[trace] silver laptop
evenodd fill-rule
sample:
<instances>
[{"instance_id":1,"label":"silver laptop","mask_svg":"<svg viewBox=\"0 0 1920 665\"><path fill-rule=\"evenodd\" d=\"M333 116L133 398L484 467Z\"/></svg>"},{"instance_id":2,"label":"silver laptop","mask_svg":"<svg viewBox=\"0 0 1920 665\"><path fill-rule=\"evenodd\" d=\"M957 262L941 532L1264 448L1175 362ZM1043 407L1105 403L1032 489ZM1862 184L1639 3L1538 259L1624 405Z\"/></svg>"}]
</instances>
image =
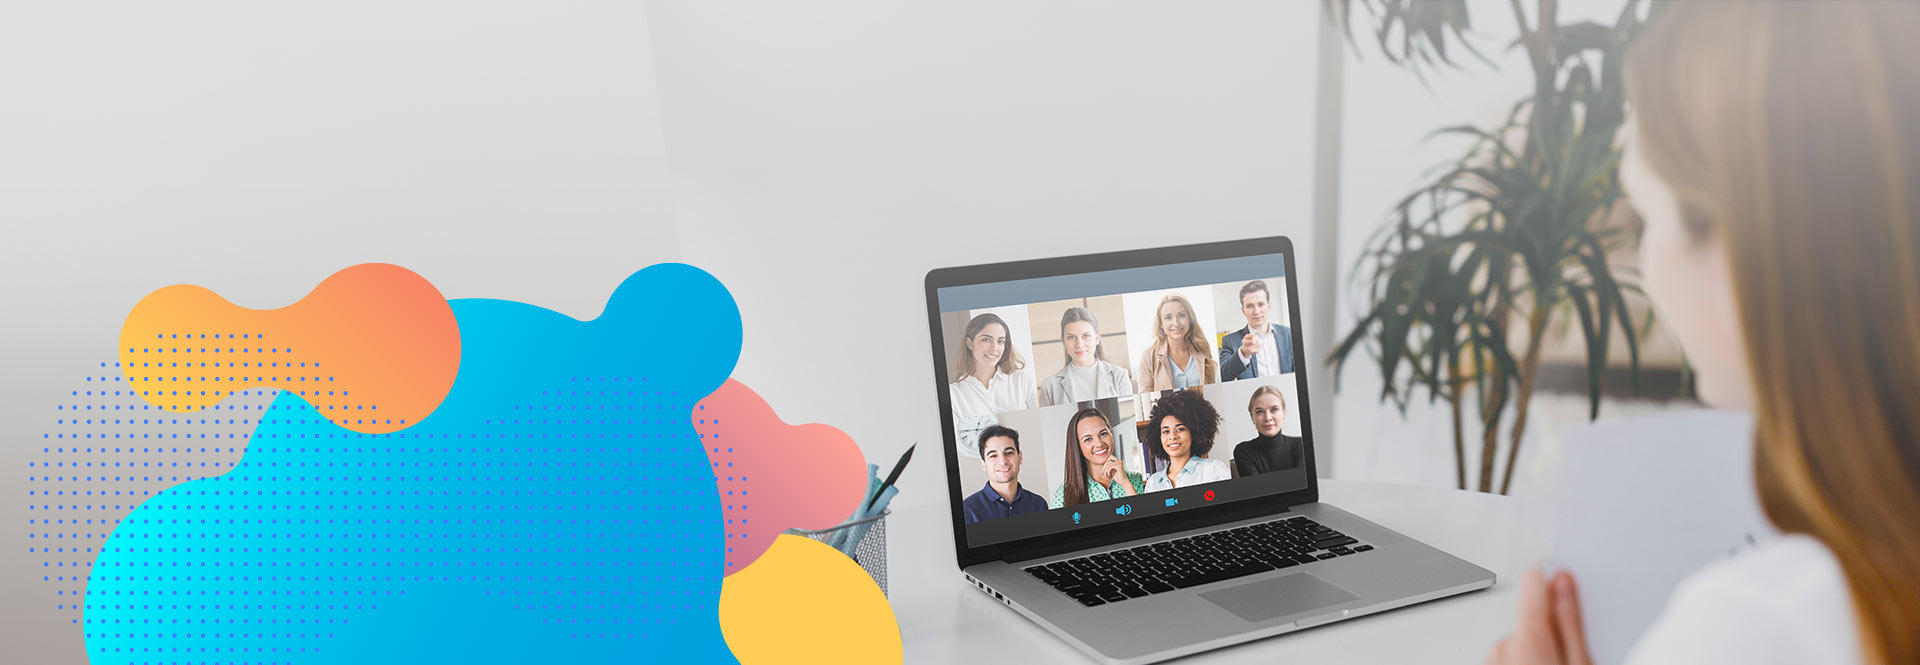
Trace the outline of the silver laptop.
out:
<instances>
[{"instance_id":1,"label":"silver laptop","mask_svg":"<svg viewBox=\"0 0 1920 665\"><path fill-rule=\"evenodd\" d=\"M926 291L958 566L970 584L1101 662L1154 662L1490 587L1494 573L1318 500L1294 251L1288 238L1272 238L942 269L927 274Z\"/></svg>"}]
</instances>

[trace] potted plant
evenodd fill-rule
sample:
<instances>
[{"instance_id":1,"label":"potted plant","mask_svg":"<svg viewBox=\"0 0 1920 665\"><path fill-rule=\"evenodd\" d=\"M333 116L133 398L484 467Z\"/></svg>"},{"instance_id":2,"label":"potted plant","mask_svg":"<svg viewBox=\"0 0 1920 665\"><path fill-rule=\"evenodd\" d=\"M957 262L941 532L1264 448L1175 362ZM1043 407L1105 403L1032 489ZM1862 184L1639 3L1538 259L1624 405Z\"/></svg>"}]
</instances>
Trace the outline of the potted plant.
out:
<instances>
[{"instance_id":1,"label":"potted plant","mask_svg":"<svg viewBox=\"0 0 1920 665\"><path fill-rule=\"evenodd\" d=\"M1609 264L1608 253L1637 244L1637 231L1608 221L1621 197L1617 171L1624 102L1620 71L1625 49L1643 25L1641 0L1629 0L1613 25L1557 22L1557 0L1540 0L1531 17L1518 0L1510 3L1520 35L1511 47L1524 49L1533 74L1532 94L1514 104L1504 122L1488 129L1469 125L1440 128L1434 134L1468 136L1471 145L1459 159L1437 169L1431 180L1397 202L1386 224L1371 237L1351 276L1364 304L1360 318L1330 354L1337 372L1359 351L1376 360L1385 386L1380 399L1402 410L1424 390L1429 401L1446 400L1451 408L1457 484L1468 488L1464 423L1469 411L1483 424L1476 489L1492 492L1503 427L1507 428L1506 468L1496 489L1509 492L1551 324L1573 320L1584 343L1590 419L1598 416L1611 339L1624 336L1634 390L1638 390L1640 331L1626 299L1638 286ZM1351 13L1363 5L1384 56L1420 74L1423 67L1456 66L1448 53L1450 42L1486 61L1466 38L1472 28L1465 0L1327 0L1327 16L1344 23L1351 42Z\"/></svg>"}]
</instances>

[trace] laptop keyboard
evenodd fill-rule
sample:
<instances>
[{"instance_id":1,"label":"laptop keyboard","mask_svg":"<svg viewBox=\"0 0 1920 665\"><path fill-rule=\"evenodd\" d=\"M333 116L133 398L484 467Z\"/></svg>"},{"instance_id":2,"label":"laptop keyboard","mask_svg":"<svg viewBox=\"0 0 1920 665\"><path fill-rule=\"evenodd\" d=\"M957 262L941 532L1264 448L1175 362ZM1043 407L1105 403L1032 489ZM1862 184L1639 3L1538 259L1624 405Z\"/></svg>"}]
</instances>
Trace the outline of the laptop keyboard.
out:
<instances>
[{"instance_id":1,"label":"laptop keyboard","mask_svg":"<svg viewBox=\"0 0 1920 665\"><path fill-rule=\"evenodd\" d=\"M1369 551L1375 548L1304 517L1294 517L1025 568L1026 572L1089 607L1218 582L1258 573Z\"/></svg>"}]
</instances>

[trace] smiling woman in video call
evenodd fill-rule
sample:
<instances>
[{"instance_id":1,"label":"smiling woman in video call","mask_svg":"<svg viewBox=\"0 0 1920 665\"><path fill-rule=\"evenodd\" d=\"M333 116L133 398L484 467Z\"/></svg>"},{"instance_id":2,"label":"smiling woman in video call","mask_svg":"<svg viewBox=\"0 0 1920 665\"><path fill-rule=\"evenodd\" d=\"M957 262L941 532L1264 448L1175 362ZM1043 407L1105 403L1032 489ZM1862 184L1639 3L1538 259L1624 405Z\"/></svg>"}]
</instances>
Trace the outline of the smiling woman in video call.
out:
<instances>
[{"instance_id":1,"label":"smiling woman in video call","mask_svg":"<svg viewBox=\"0 0 1920 665\"><path fill-rule=\"evenodd\" d=\"M984 313L972 318L964 330L963 338L953 360L954 376L950 389L951 404L956 427L957 450L965 457L977 459L980 452L978 437L985 428L997 424L997 414L1038 407L1033 371L1013 348L1010 328L999 315Z\"/></svg>"},{"instance_id":2,"label":"smiling woman in video call","mask_svg":"<svg viewBox=\"0 0 1920 665\"><path fill-rule=\"evenodd\" d=\"M1097 408L1086 408L1075 413L1067 423L1068 446L1062 484L1056 488L1051 505L1056 508L1074 506L1127 496L1133 496L1145 491L1145 483L1139 472L1126 471L1117 446L1117 440L1108 417Z\"/></svg>"},{"instance_id":3,"label":"smiling woman in video call","mask_svg":"<svg viewBox=\"0 0 1920 665\"><path fill-rule=\"evenodd\" d=\"M1675 332L1697 376L1700 397L1712 406L1753 411L1756 419L1755 475L1761 506L1785 535L1697 572L1680 586L1629 656L1629 663L1920 663L1920 455L1920 195L1920 2L1684 3L1675 3L1634 46L1624 68L1632 118L1620 178L1645 227L1640 250L1645 286L1663 323ZM1522 579L1519 623L1488 659L1492 663L1590 663L1574 580L1563 572L1546 581L1537 571Z\"/></svg>"},{"instance_id":4,"label":"smiling woman in video call","mask_svg":"<svg viewBox=\"0 0 1920 665\"><path fill-rule=\"evenodd\" d=\"M1063 312L1060 328L1063 352L1067 360L1061 370L1038 383L1040 406L1052 406L1128 395L1133 381L1127 370L1107 361L1098 321L1087 307L1069 307Z\"/></svg>"},{"instance_id":5,"label":"smiling woman in video call","mask_svg":"<svg viewBox=\"0 0 1920 665\"><path fill-rule=\"evenodd\" d=\"M1154 392L1214 383L1218 368L1205 333L1201 331L1198 318L1191 303L1180 294L1167 294L1155 308L1154 343L1143 353L1137 365L1139 392Z\"/></svg>"}]
</instances>

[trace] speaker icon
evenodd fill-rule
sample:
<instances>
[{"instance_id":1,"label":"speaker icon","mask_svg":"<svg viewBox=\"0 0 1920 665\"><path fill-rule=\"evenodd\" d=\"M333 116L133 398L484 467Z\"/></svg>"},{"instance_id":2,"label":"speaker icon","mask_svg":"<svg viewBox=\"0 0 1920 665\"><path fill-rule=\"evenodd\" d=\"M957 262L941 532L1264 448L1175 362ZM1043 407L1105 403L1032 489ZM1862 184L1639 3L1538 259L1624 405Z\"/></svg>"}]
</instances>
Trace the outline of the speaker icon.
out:
<instances>
[{"instance_id":1,"label":"speaker icon","mask_svg":"<svg viewBox=\"0 0 1920 665\"><path fill-rule=\"evenodd\" d=\"M1116 514L1124 516L1129 515L1134 511L1130 504L1124 504L1116 508Z\"/></svg>"}]
</instances>

